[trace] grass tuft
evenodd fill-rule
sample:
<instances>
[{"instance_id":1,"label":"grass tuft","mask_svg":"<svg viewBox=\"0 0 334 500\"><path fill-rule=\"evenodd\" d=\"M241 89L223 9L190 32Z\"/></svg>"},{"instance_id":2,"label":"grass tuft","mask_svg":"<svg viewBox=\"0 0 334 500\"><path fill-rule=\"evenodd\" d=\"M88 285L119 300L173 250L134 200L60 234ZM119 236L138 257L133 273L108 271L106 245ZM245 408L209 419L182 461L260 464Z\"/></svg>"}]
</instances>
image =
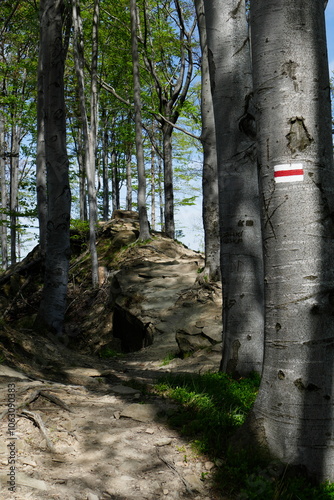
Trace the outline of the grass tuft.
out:
<instances>
[{"instance_id":1,"label":"grass tuft","mask_svg":"<svg viewBox=\"0 0 334 500\"><path fill-rule=\"evenodd\" d=\"M244 422L256 398L260 381L259 375L253 372L249 377L236 380L223 373L209 373L204 375L174 374L167 374L159 380L155 388L158 393L178 403L178 410L169 417L169 424L191 440L192 445L196 452L206 454L216 465L215 482L223 497L227 495L231 499L248 500L334 500L334 484L326 483L316 486L305 477L298 474L294 469L272 460L260 450L236 450L228 446L228 440Z\"/></svg>"}]
</instances>

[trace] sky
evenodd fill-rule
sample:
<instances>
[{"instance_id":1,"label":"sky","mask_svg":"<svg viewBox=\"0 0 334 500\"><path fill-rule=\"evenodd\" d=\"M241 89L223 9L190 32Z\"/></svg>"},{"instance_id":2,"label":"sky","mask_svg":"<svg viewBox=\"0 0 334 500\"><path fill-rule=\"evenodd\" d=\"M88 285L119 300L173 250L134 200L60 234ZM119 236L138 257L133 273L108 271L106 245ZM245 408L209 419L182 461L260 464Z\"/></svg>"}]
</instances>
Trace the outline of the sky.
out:
<instances>
[{"instance_id":1,"label":"sky","mask_svg":"<svg viewBox=\"0 0 334 500\"><path fill-rule=\"evenodd\" d=\"M334 70L334 0L329 0L325 13L326 19L327 41L328 51L329 67L331 74Z\"/></svg>"}]
</instances>

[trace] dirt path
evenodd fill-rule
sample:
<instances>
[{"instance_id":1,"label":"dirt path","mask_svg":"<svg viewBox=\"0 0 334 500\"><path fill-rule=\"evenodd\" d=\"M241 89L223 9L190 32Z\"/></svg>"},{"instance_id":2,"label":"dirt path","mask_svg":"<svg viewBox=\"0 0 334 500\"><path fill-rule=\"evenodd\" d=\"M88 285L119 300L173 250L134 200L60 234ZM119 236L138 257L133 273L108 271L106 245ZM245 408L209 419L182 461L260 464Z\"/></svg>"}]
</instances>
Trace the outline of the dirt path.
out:
<instances>
[{"instance_id":1,"label":"dirt path","mask_svg":"<svg viewBox=\"0 0 334 500\"><path fill-rule=\"evenodd\" d=\"M212 488L210 477L214 470L214 464L204 457L195 456L188 443L167 425L167 417L173 410L173 405L153 394L141 391L133 381L151 383L165 371L181 371L198 372L208 369L218 369L220 352L203 353L184 361L174 360L166 367L161 366L161 352L153 349L147 349L122 359L108 362L87 362L87 358L83 358L82 366L77 362L66 370L67 383L49 382L29 377L0 365L1 413L8 409L7 400L16 402L15 427L10 425L11 418L8 414L2 415L0 439L1 487L0 500L109 500L174 500L178 499L213 500L220 498ZM16 492L8 490L10 478L15 479ZM15 458L15 469L10 470L9 457ZM38 429L40 421L46 428Z\"/></svg>"}]
</instances>

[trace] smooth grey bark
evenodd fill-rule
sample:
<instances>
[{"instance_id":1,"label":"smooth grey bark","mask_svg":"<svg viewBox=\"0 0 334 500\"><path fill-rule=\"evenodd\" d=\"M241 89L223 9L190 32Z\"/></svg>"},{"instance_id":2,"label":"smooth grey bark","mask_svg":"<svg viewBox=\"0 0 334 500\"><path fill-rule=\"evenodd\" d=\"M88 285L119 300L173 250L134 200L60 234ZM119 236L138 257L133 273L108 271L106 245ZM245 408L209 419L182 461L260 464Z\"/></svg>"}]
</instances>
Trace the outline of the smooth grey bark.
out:
<instances>
[{"instance_id":1,"label":"smooth grey bark","mask_svg":"<svg viewBox=\"0 0 334 500\"><path fill-rule=\"evenodd\" d=\"M131 146L128 146L128 150L126 154L126 204L127 210L131 211L132 209L132 174L131 161L132 157L131 152Z\"/></svg>"},{"instance_id":2,"label":"smooth grey bark","mask_svg":"<svg viewBox=\"0 0 334 500\"><path fill-rule=\"evenodd\" d=\"M118 169L116 152L113 150L111 154L111 158L112 180L112 206L113 212L118 209L120 208L120 195Z\"/></svg>"},{"instance_id":3,"label":"smooth grey bark","mask_svg":"<svg viewBox=\"0 0 334 500\"><path fill-rule=\"evenodd\" d=\"M99 4L99 0L95 0L94 5L92 36L91 86L90 91L90 124L88 123L85 90L84 65L85 65L82 23L78 1L73 0L72 5L72 11L74 34L74 52L75 68L78 84L78 89L84 148L84 153L85 171L87 183L89 215L89 245L91 257L92 269L92 282L93 286L98 286L98 261L96 247L96 235L97 209L95 179L95 162L96 146L97 124L97 62L98 40Z\"/></svg>"},{"instance_id":4,"label":"smooth grey bark","mask_svg":"<svg viewBox=\"0 0 334 500\"><path fill-rule=\"evenodd\" d=\"M6 173L5 148L5 128L4 117L0 111L0 181L1 203L1 215L0 219L1 241L1 265L2 269L6 270L8 266L8 256L7 233L7 217L6 213L7 209L7 196Z\"/></svg>"},{"instance_id":5,"label":"smooth grey bark","mask_svg":"<svg viewBox=\"0 0 334 500\"><path fill-rule=\"evenodd\" d=\"M163 233L165 229L164 226L164 219L165 221L164 214L164 200L162 182L163 177L162 166L162 159L160 155L158 158L158 187L159 197L160 217L160 222L161 230Z\"/></svg>"},{"instance_id":6,"label":"smooth grey bark","mask_svg":"<svg viewBox=\"0 0 334 500\"><path fill-rule=\"evenodd\" d=\"M131 34L132 61L133 77L134 90L135 132L136 154L138 177L138 206L140 230L139 239L143 241L150 238L150 234L147 214L146 201L146 182L144 156L142 133L141 101L140 90L140 81L139 60L137 34L137 27L138 25L136 7L136 0L130 0Z\"/></svg>"},{"instance_id":7,"label":"smooth grey bark","mask_svg":"<svg viewBox=\"0 0 334 500\"><path fill-rule=\"evenodd\" d=\"M87 201L86 192L86 180L85 157L85 148L83 143L82 128L78 129L78 141L77 158L79 170L79 200L80 220L84 221L88 221Z\"/></svg>"},{"instance_id":8,"label":"smooth grey bark","mask_svg":"<svg viewBox=\"0 0 334 500\"><path fill-rule=\"evenodd\" d=\"M11 265L15 264L17 260L16 248L17 236L17 223L18 201L18 186L19 178L18 180L20 142L19 141L19 129L14 123L11 128L11 136L10 159L10 229L10 257Z\"/></svg>"},{"instance_id":9,"label":"smooth grey bark","mask_svg":"<svg viewBox=\"0 0 334 500\"><path fill-rule=\"evenodd\" d=\"M219 0L205 1L205 10L211 85L215 119L218 168L220 224L221 242L221 270L223 290L223 353L221 370L234 374L245 375L252 371L261 372L263 359L264 325L264 295L261 221L255 138L256 133L253 112L251 108L252 84L250 52L244 0L225 0L223 5Z\"/></svg>"},{"instance_id":10,"label":"smooth grey bark","mask_svg":"<svg viewBox=\"0 0 334 500\"><path fill-rule=\"evenodd\" d=\"M40 254L44 257L46 252L47 230L47 189L46 170L45 147L44 107L43 69L42 64L42 53L40 50L38 64L37 87L37 140L36 163L36 185L37 207L39 226L39 236Z\"/></svg>"},{"instance_id":11,"label":"smooth grey bark","mask_svg":"<svg viewBox=\"0 0 334 500\"><path fill-rule=\"evenodd\" d=\"M252 416L252 421L259 438L274 456L292 465L304 465L317 479L334 481L333 376L334 326L333 318L334 276L334 178L330 95L323 0L258 0L251 2L251 20L254 85L257 113L258 135L258 152L263 201L263 214L266 312L265 335L265 360L261 385Z\"/></svg>"},{"instance_id":12,"label":"smooth grey bark","mask_svg":"<svg viewBox=\"0 0 334 500\"><path fill-rule=\"evenodd\" d=\"M45 262L45 277L42 298L36 321L36 327L41 326L59 335L62 335L66 303L70 249L70 239L69 232L71 196L69 182L69 165L66 147L66 129L64 91L64 67L63 24L62 16L64 5L63 0L40 0L41 18L41 28L40 51L42 52L44 100L45 134L45 152L47 172L48 203L47 242Z\"/></svg>"},{"instance_id":13,"label":"smooth grey bark","mask_svg":"<svg viewBox=\"0 0 334 500\"><path fill-rule=\"evenodd\" d=\"M98 259L96 245L96 226L98 217L97 208L97 199L95 182L96 180L96 155L97 141L98 119L98 76L97 72L98 56L98 37L99 15L99 0L95 0L93 14L92 37L91 79L90 96L90 117L89 140L89 161L87 167L88 201L89 209L89 242L92 265L92 283L94 287L98 286Z\"/></svg>"},{"instance_id":14,"label":"smooth grey bark","mask_svg":"<svg viewBox=\"0 0 334 500\"><path fill-rule=\"evenodd\" d=\"M156 153L153 144L151 144L151 226L152 230L155 230L156 218L156 202L155 198L156 194L155 171L155 163Z\"/></svg>"},{"instance_id":15,"label":"smooth grey bark","mask_svg":"<svg viewBox=\"0 0 334 500\"><path fill-rule=\"evenodd\" d=\"M220 243L219 220L218 185L218 175L216 145L215 126L209 69L208 52L204 6L204 0L195 0L195 4L200 41L201 51L201 112L202 124L201 141L203 149L203 164L202 185L203 205L202 209L204 232L205 262L205 268L201 276L207 276L209 280L216 281L220 280L221 276L220 267Z\"/></svg>"},{"instance_id":16,"label":"smooth grey bark","mask_svg":"<svg viewBox=\"0 0 334 500\"><path fill-rule=\"evenodd\" d=\"M102 112L104 127L103 137L102 152L102 169L103 203L103 220L106 221L109 219L109 186L108 163L108 155L109 135L107 127L107 122L106 118Z\"/></svg>"}]
</instances>

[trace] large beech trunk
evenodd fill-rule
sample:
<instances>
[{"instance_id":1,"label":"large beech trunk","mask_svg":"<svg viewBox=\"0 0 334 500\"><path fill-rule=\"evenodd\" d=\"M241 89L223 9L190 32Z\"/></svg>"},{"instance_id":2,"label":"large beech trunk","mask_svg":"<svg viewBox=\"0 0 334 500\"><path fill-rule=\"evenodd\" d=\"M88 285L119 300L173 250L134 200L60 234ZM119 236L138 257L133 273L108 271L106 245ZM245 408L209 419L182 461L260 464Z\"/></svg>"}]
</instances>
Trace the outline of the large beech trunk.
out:
<instances>
[{"instance_id":1,"label":"large beech trunk","mask_svg":"<svg viewBox=\"0 0 334 500\"><path fill-rule=\"evenodd\" d=\"M66 303L70 249L70 240L69 233L71 196L69 182L69 165L66 147L66 129L63 74L64 76L64 51L62 42L63 34L63 27L62 16L64 5L63 1L41 0L41 33L40 50L42 51L44 100L45 132L45 152L47 171L48 205L46 257L45 261L45 277L42 300L35 325L42 325L56 334L62 334Z\"/></svg>"},{"instance_id":2,"label":"large beech trunk","mask_svg":"<svg viewBox=\"0 0 334 500\"><path fill-rule=\"evenodd\" d=\"M244 0L226 0L222 3L218 0L210 0L205 6L211 86L215 119L218 166L219 198L221 245L221 270L223 289L223 355L221 369L229 373L244 375L254 370L262 372L264 330L263 262L260 207L256 156L254 116L251 108L252 84L250 52Z\"/></svg>"},{"instance_id":3,"label":"large beech trunk","mask_svg":"<svg viewBox=\"0 0 334 500\"><path fill-rule=\"evenodd\" d=\"M252 417L261 443L266 445L273 455L290 464L304 466L319 479L334 480L333 385L334 325L334 241L334 174L332 148L330 97L323 0L257 0L251 2L251 19L255 97L258 114L258 152L263 201L263 214L266 312L265 333L265 360L262 381Z\"/></svg>"}]
</instances>

